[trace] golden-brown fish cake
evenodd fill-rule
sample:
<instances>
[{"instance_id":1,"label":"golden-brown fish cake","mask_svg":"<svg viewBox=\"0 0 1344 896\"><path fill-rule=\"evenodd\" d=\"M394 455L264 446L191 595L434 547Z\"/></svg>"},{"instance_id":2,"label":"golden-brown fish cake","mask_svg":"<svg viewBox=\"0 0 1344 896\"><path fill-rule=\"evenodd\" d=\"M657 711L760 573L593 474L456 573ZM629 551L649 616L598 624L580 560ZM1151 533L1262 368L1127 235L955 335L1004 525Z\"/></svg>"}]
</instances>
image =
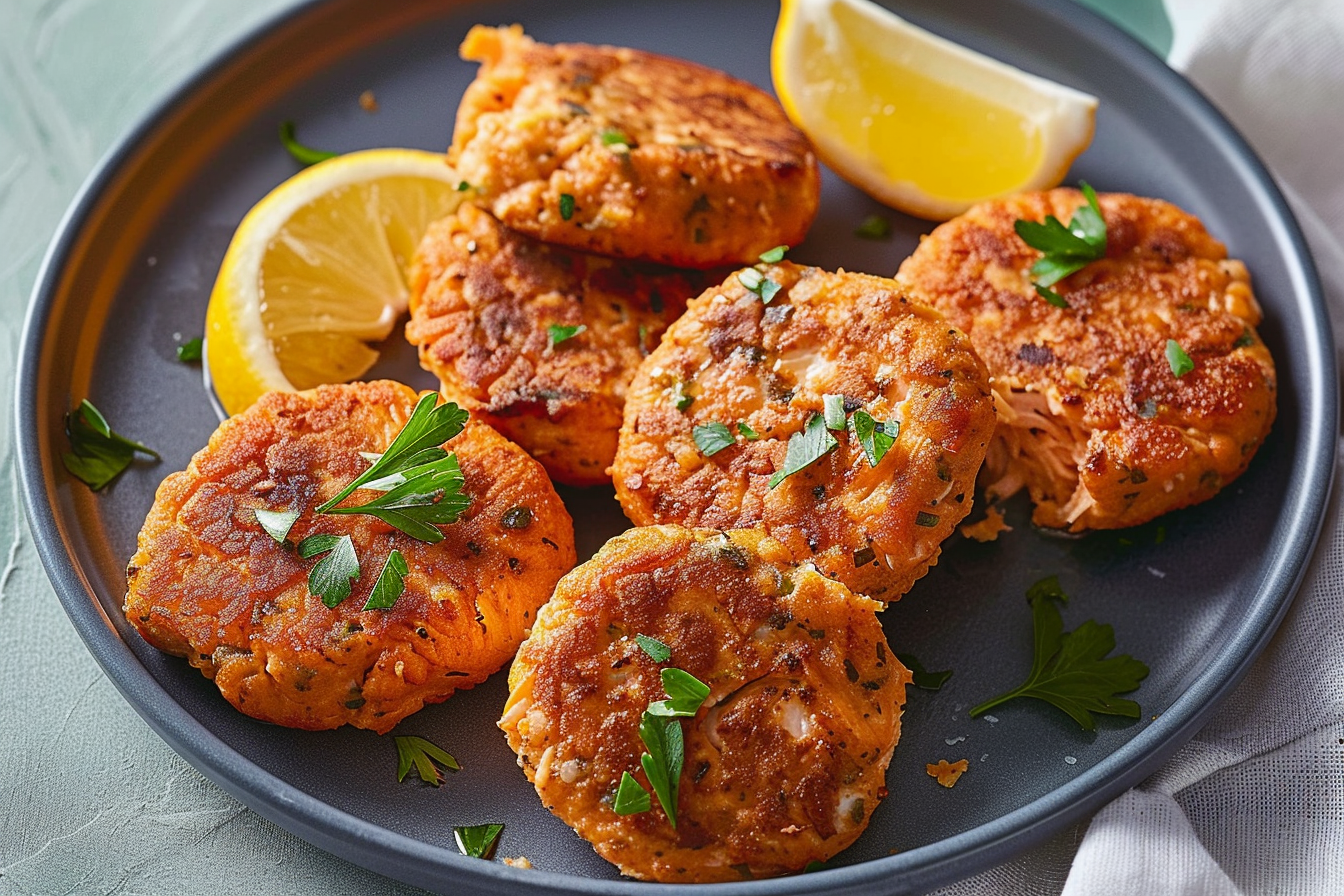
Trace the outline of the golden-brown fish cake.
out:
<instances>
[{"instance_id":1,"label":"golden-brown fish cake","mask_svg":"<svg viewBox=\"0 0 1344 896\"><path fill-rule=\"evenodd\" d=\"M612 259L553 246L508 229L483 210L466 203L456 213L430 227L416 254L411 273L411 319L406 328L407 339L418 346L422 365L440 378L445 396L485 420L536 457L557 481L575 485L605 484L616 447L626 388L643 357L657 345L665 328L683 312L686 301L708 284L703 273ZM552 347L549 326L587 328Z\"/></svg>"},{"instance_id":2,"label":"golden-brown fish cake","mask_svg":"<svg viewBox=\"0 0 1344 896\"><path fill-rule=\"evenodd\" d=\"M383 452L408 419L418 396L402 384L387 381L322 387L306 393L268 393L247 411L224 422L184 471L172 474L161 484L128 569L127 618L151 644L198 667L240 711L257 718L297 728L324 729L349 724L383 733L415 710L479 683L509 660L557 581L575 562L572 521L538 463L486 425L473 421L445 446L457 454L471 505L436 545L418 541L366 515L315 515L312 511L369 466L359 452ZM308 591L308 575L316 560L301 560L291 545L316 532L352 536L361 571L349 597L332 609ZM389 610L362 610L392 548L401 552L409 567L404 591ZM261 528L255 510L302 510L283 548ZM375 493L359 490L350 502L363 503Z\"/></svg>"},{"instance_id":3,"label":"golden-brown fish cake","mask_svg":"<svg viewBox=\"0 0 1344 896\"><path fill-rule=\"evenodd\" d=\"M996 421L985 369L966 338L934 312L911 302L893 280L781 263L752 268L782 287L768 305L741 284L741 272L694 300L641 367L629 390L613 476L622 509L635 524L670 523L718 528L761 526L802 559L813 559L821 571L861 593L887 601L898 599L937 559L941 543L970 510L974 482ZM843 396L847 413L861 410L878 421L899 421L899 436L874 469L853 431L833 433L839 447L770 489L769 478L786 467L787 441L823 410L824 395ZM694 426L724 423L734 436L734 444L706 458L694 440ZM754 440L736 429L739 421L760 437Z\"/></svg>"},{"instance_id":4,"label":"golden-brown fish cake","mask_svg":"<svg viewBox=\"0 0 1344 896\"><path fill-rule=\"evenodd\" d=\"M1053 287L1071 306L1057 309L1036 295L1029 268L1042 255L1014 233L1016 219L1041 221L1049 214L1067 222L1085 200L1079 191L1064 188L982 204L936 229L901 267L898 278L965 331L991 371L999 401L1000 425L986 462L985 477L991 497L1005 497L1027 486L1035 504L1034 523L1077 531L1138 525L1171 510L1206 500L1244 471L1275 417L1275 372L1272 358L1254 330L1261 317L1244 264L1231 258L1195 217L1166 202L1123 194L1102 194L1099 199L1107 230L1107 254ZM1175 340L1194 362L1194 371L1177 378L1166 355L1167 340Z\"/></svg>"},{"instance_id":5,"label":"golden-brown fish cake","mask_svg":"<svg viewBox=\"0 0 1344 896\"><path fill-rule=\"evenodd\" d=\"M885 793L885 771L900 734L900 716L909 672L889 653L875 613L882 605L818 574L810 565L797 566L784 546L756 531L721 532L668 526L633 529L611 540L595 557L562 579L510 669L510 695L500 725L544 804L630 877L675 882L739 880L744 865L752 876L781 875L831 857L859 837ZM624 772L651 790L641 767L640 719L649 704L665 697L659 669L688 671L710 688L709 696L683 725L684 753L674 829L656 797L642 814L618 815L611 805ZM661 665L636 644L641 633L669 646L672 656Z\"/></svg>"},{"instance_id":6,"label":"golden-brown fish cake","mask_svg":"<svg viewBox=\"0 0 1344 896\"><path fill-rule=\"evenodd\" d=\"M540 45L524 35L521 29L475 26L461 45L462 58L483 64L460 103L449 160L507 226L547 241L603 254L698 268L748 263L770 247L800 243L816 213L820 194L820 170L808 139L790 123L775 98L755 86L693 63L631 49L580 44Z\"/></svg>"}]
</instances>

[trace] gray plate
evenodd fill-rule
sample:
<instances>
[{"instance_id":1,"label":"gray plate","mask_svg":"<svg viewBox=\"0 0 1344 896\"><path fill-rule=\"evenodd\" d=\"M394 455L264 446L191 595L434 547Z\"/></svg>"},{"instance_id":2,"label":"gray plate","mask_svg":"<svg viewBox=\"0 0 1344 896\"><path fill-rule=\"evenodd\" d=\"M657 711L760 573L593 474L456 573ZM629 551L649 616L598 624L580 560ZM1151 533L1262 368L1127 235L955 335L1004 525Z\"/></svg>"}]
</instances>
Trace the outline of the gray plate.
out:
<instances>
[{"instance_id":1,"label":"gray plate","mask_svg":"<svg viewBox=\"0 0 1344 896\"><path fill-rule=\"evenodd\" d=\"M173 334L199 335L209 289L232 230L252 204L296 169L274 138L277 122L294 118L306 143L336 150L392 145L441 149L448 144L455 105L475 67L456 60L454 48L472 22L523 22L537 38L626 44L695 59L767 86L773 3L702 0L464 3L337 0L302 7L260 30L207 66L108 155L66 217L39 278L23 342L16 407L25 498L42 557L71 619L112 681L161 736L198 769L260 813L325 849L393 877L441 891L627 893L656 887L626 881L541 806L493 725L505 695L504 675L409 718L397 730L426 736L452 750L465 767L440 789L396 782L391 740L353 729L313 734L264 725L234 711L198 672L148 647L121 618L125 565L160 478L184 466L217 424L196 368L175 361ZM1061 0L911 0L900 12L956 40L1102 97L1095 142L1072 172L1099 187L1167 198L1196 213L1250 266L1267 317L1262 332L1280 367L1279 420L1247 474L1215 500L1137 530L1064 542L1032 531L1019 504L1010 516L1017 529L990 546L952 540L937 568L883 618L892 647L956 674L939 693L911 690L902 739L887 777L890 794L864 836L823 872L794 878L698 888L697 892L914 892L965 876L1033 844L1144 778L1189 737L1268 639L1291 599L1316 537L1331 478L1336 407L1333 359L1317 280L1297 228L1271 181L1246 145L1196 92L1138 44L1083 9ZM1030 661L1031 628L1023 589L1054 572L1073 598L1064 611L1068 629L1089 617L1113 623L1120 648L1153 667L1140 691L1141 721L1103 719L1091 735L1048 706L1023 700L996 711L997 722L968 719L967 707L1021 680ZM896 215L893 240L865 243L849 233L877 205L828 173L814 236L793 253L801 261L890 275L929 225ZM93 495L61 469L62 413L86 395L123 431L161 449L163 463L135 466L104 494ZM624 526L608 489L563 492L576 520L582 557ZM538 870L526 872L457 855L450 828L486 820L506 823L499 855L528 855ZM432 388L408 346L393 338L376 372ZM971 760L971 770L952 791L936 786L923 767L938 758ZM363 113L355 98L374 89L382 111Z\"/></svg>"}]
</instances>

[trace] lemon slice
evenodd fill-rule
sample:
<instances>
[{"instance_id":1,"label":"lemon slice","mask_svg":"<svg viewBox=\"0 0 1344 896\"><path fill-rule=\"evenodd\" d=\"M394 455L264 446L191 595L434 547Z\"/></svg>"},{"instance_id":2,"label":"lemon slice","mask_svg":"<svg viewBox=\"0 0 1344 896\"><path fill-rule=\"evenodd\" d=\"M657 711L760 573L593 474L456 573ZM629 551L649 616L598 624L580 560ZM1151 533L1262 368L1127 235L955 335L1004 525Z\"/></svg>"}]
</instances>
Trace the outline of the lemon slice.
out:
<instances>
[{"instance_id":1,"label":"lemon slice","mask_svg":"<svg viewBox=\"0 0 1344 896\"><path fill-rule=\"evenodd\" d=\"M773 84L789 117L811 138L820 157L843 177L891 207L938 221L959 214L979 201L1057 185L1093 137L1096 98L1021 71L929 33L866 0L784 0L772 45Z\"/></svg>"},{"instance_id":2,"label":"lemon slice","mask_svg":"<svg viewBox=\"0 0 1344 896\"><path fill-rule=\"evenodd\" d=\"M312 166L279 185L245 216L230 243L210 298L206 319L206 360L212 384L224 409L231 415L245 409L267 390L295 391L355 379L367 371L379 355L370 345L388 337L410 299L406 273L417 243L430 223L453 212L466 194L458 190L460 180L440 154L407 149L379 149L346 154Z\"/></svg>"}]
</instances>

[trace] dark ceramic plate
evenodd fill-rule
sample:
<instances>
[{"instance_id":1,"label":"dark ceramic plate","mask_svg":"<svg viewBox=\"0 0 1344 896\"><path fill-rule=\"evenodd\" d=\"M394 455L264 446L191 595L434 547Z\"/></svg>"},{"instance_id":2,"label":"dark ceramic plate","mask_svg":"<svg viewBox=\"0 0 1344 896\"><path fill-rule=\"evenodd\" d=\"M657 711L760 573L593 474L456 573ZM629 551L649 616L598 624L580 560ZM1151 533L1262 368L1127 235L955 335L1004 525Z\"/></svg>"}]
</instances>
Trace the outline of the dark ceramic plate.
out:
<instances>
[{"instance_id":1,"label":"dark ceramic plate","mask_svg":"<svg viewBox=\"0 0 1344 896\"><path fill-rule=\"evenodd\" d=\"M69 616L110 678L160 735L197 768L258 812L325 849L396 878L439 891L629 893L653 888L625 880L541 806L494 725L505 694L505 674L405 721L398 731L427 736L455 753L464 768L439 789L395 782L396 755L391 740L358 730L310 733L263 725L234 711L198 672L148 647L121 618L125 565L160 478L184 466L218 424L196 368L174 360L174 334L199 335L210 286L233 229L250 206L296 169L275 140L277 122L293 118L307 143L336 150L392 145L440 150L449 143L454 108L475 67L456 60L455 47L471 23L523 22L536 38L625 44L685 56L768 86L768 45L777 7L769 0L586 0L570 3L335 0L300 6L210 63L111 152L67 215L39 278L23 344L16 406L25 497L41 554ZM891 646L956 675L939 692L912 690L883 805L865 835L823 872L789 879L703 887L702 893L913 892L966 876L1033 844L1138 782L1175 751L1247 668L1286 610L1314 544L1329 486L1336 411L1334 367L1318 284L1298 229L1270 179L1247 146L1192 88L1129 37L1065 0L910 0L898 11L941 34L1102 98L1095 142L1071 173L1101 188L1164 197L1196 213L1250 266L1267 317L1262 333L1280 366L1279 419L1247 474L1214 500L1137 530L1062 541L1032 531L1019 504L1009 516L1016 529L990 546L953 539L935 570L883 616ZM1055 573L1073 599L1064 610L1066 627L1090 618L1114 623L1119 649L1147 661L1153 672L1138 692L1141 720L1102 719L1090 734L1047 705L1022 700L995 711L996 721L967 718L969 706L1020 681L1030 661L1031 629L1024 588ZM896 215L892 240L866 243L849 234L878 205L828 173L814 236L792 254L800 261L890 275L929 225ZM63 412L86 395L121 429L161 449L162 463L136 466L104 493L93 495L61 468ZM624 526L609 489L565 491L585 557ZM531 873L457 855L450 829L487 820L506 823L498 854L531 858ZM433 388L408 346L393 338L376 373ZM970 760L971 770L952 791L936 786L923 767L939 758ZM381 111L364 113L356 97L373 89Z\"/></svg>"}]
</instances>

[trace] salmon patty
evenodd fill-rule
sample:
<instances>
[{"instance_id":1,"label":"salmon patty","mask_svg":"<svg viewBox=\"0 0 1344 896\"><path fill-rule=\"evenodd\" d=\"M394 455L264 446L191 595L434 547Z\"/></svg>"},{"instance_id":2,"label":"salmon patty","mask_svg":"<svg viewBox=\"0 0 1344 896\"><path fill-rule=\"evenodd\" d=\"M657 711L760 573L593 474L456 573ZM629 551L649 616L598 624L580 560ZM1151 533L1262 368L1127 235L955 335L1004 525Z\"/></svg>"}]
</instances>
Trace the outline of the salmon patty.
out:
<instances>
[{"instance_id":1,"label":"salmon patty","mask_svg":"<svg viewBox=\"0 0 1344 896\"><path fill-rule=\"evenodd\" d=\"M1261 318L1246 268L1209 235L1200 220L1167 202L1124 194L1103 194L1098 198L1107 234L1106 254L1053 286L1069 307L1056 308L1036 294L1030 267L1043 256L1015 234L1016 220L1043 221L1048 214L1066 222L1085 201L1080 192L1064 188L982 204L934 230L900 269L898 279L965 331L992 372L1001 421L987 460L984 480L991 498L1005 498L1026 486L1035 504L1036 525L1078 531L1136 526L1171 510L1208 499L1244 471L1269 430L1276 413L1274 362L1255 329ZM1193 361L1193 369L1178 376L1179 355L1168 356L1170 339Z\"/></svg>"},{"instance_id":2,"label":"salmon patty","mask_svg":"<svg viewBox=\"0 0 1344 896\"><path fill-rule=\"evenodd\" d=\"M941 543L970 510L974 482L996 421L985 369L965 337L934 312L911 302L895 281L861 274L835 273L784 263L746 268L694 300L641 367L629 390L613 475L619 501L634 525L665 523L727 529L760 526L801 558L854 590L887 601L898 599L936 561Z\"/></svg>"},{"instance_id":3,"label":"salmon patty","mask_svg":"<svg viewBox=\"0 0 1344 896\"><path fill-rule=\"evenodd\" d=\"M326 729L348 724L384 733L409 714L482 681L510 659L557 581L575 562L572 521L539 464L486 425L473 421L444 447L457 455L471 504L456 522L441 527L442 542L421 542L368 515L315 515L314 510L370 466L360 452L383 452L411 415L418 396L406 386L385 381L264 395L251 409L224 422L184 471L169 475L160 486L128 568L127 618L154 647L184 658L202 671L237 709L258 719L304 729ZM308 590L315 561L302 559L293 546L315 533L351 536L359 571L349 596L331 608ZM406 560L404 590L389 609L362 609L393 549ZM257 510L300 512L283 545L262 528ZM377 494L361 488L346 503L364 504Z\"/></svg>"},{"instance_id":4,"label":"salmon patty","mask_svg":"<svg viewBox=\"0 0 1344 896\"><path fill-rule=\"evenodd\" d=\"M520 27L494 28L475 26L460 47L463 59L481 62L480 74L466 90L458 110L449 161L505 225L543 240L606 255L649 260L682 267L703 268L748 263L773 246L800 243L819 207L819 166L807 138L790 123L776 100L760 88L700 65L632 49L580 44L540 45L524 35Z\"/></svg>"},{"instance_id":5,"label":"salmon patty","mask_svg":"<svg viewBox=\"0 0 1344 896\"><path fill-rule=\"evenodd\" d=\"M632 530L609 541L595 557L561 580L510 670L510 694L500 725L544 804L630 877L668 882L739 881L744 865L751 877L790 873L837 854L859 837L885 793L885 771L900 734L900 715L910 674L889 652L875 613L882 605L795 563L784 546L758 532L651 527ZM654 794L647 810L621 815L616 810L625 773L645 792L654 790L640 756L648 750L640 728L650 726L677 726L667 737L684 745L684 763L669 767L675 823ZM672 668L692 675L709 690L697 706L682 707L686 721L645 711L671 695L664 687Z\"/></svg>"},{"instance_id":6,"label":"salmon patty","mask_svg":"<svg viewBox=\"0 0 1344 896\"><path fill-rule=\"evenodd\" d=\"M405 334L418 347L422 365L440 378L445 396L480 417L533 454L556 480L574 486L609 482L607 471L615 454L626 389L641 361L658 343L666 327L684 311L686 301L708 284L704 274L637 262L619 261L549 245L505 228L487 212L466 203L456 213L430 227L416 254L411 273L411 318Z\"/></svg>"}]
</instances>

